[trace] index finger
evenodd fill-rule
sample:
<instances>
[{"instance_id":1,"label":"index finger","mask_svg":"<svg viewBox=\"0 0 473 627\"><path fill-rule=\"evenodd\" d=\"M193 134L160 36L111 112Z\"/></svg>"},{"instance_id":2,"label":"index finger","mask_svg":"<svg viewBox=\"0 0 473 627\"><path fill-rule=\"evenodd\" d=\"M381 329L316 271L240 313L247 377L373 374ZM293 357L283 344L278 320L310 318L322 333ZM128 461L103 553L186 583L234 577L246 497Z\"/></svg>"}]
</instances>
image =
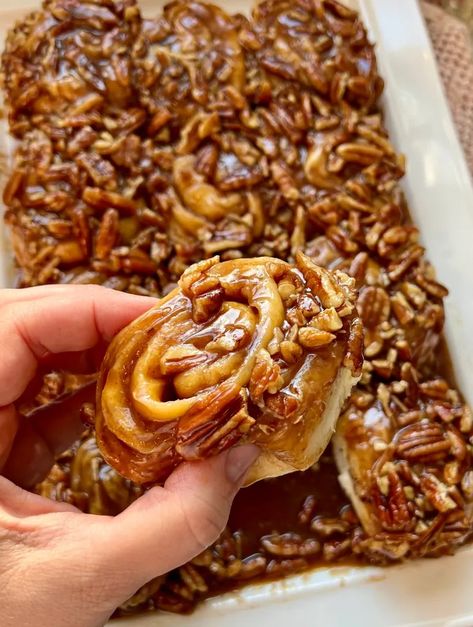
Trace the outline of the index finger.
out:
<instances>
[{"instance_id":1,"label":"index finger","mask_svg":"<svg viewBox=\"0 0 473 627\"><path fill-rule=\"evenodd\" d=\"M2 359L0 363L0 407L14 402L23 392L34 374L39 360L49 354L86 350L95 346L100 339L109 340L123 327L156 303L152 298L127 294L99 286L86 286L64 285L60 286L45 286L20 290L4 290L0 292L0 345L2 349Z\"/></svg>"}]
</instances>

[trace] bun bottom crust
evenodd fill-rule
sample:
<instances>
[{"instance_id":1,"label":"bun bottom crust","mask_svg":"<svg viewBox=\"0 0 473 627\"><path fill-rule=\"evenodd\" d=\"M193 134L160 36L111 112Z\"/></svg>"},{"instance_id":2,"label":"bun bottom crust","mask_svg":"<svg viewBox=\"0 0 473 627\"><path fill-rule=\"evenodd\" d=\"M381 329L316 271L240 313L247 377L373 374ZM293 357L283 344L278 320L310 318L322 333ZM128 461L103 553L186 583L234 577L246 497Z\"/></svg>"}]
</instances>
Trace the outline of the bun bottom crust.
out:
<instances>
[{"instance_id":1,"label":"bun bottom crust","mask_svg":"<svg viewBox=\"0 0 473 627\"><path fill-rule=\"evenodd\" d=\"M354 377L351 370L341 367L331 387L323 414L318 418L316 405L312 411L313 415L306 416L305 421L314 423L305 448L291 463L284 461L271 451L264 449L247 474L244 485L246 487L260 480L281 476L296 471L302 471L306 470L316 463L326 448L336 429L336 425L344 403L349 396L353 387L358 381L360 377Z\"/></svg>"}]
</instances>

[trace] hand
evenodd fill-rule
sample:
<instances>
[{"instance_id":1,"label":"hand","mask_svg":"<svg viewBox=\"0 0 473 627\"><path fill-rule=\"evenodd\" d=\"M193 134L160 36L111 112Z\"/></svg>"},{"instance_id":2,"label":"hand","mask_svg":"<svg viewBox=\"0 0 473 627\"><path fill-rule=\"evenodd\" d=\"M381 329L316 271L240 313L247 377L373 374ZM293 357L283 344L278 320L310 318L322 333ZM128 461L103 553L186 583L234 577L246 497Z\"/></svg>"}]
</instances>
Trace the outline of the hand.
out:
<instances>
[{"instance_id":1,"label":"hand","mask_svg":"<svg viewBox=\"0 0 473 627\"><path fill-rule=\"evenodd\" d=\"M232 500L259 451L254 446L236 447L208 461L182 464L170 477L164 486L152 488L116 518L84 514L69 504L54 502L25 491L5 477L0 477L0 615L2 627L42 627L49 625L64 627L97 627L104 624L113 611L147 581L186 562L214 541L225 526ZM10 478L28 486L34 473L28 459L47 468L61 444L58 419L43 415L30 424L20 423L14 404L26 389L41 361L50 355L91 350L102 340L108 341L126 324L152 306L153 300L93 286L48 286L28 289L0 291L0 345L3 349L0 364L0 467ZM70 436L77 432L78 425L70 424L64 415L64 430Z\"/></svg>"}]
</instances>

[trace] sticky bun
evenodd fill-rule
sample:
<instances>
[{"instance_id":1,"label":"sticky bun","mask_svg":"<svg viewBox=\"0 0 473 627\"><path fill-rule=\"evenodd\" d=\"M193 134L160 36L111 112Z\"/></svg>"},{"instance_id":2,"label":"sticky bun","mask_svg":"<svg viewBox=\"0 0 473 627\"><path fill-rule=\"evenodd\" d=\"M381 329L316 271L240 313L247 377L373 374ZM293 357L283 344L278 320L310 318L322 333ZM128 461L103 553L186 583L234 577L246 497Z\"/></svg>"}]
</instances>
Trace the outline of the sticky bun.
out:
<instances>
[{"instance_id":1,"label":"sticky bun","mask_svg":"<svg viewBox=\"0 0 473 627\"><path fill-rule=\"evenodd\" d=\"M295 266L272 258L239 259L220 263L218 257L197 263L184 272L178 286L146 313L123 330L112 343L104 360L98 385L96 428L99 446L106 460L123 475L138 483L160 482L182 461L206 458L238 443L253 442L263 451L248 477L247 482L309 468L317 461L332 435L342 405L361 372L362 328L356 314L354 280L338 270L332 273L315 265L302 253L298 253Z\"/></svg>"}]
</instances>

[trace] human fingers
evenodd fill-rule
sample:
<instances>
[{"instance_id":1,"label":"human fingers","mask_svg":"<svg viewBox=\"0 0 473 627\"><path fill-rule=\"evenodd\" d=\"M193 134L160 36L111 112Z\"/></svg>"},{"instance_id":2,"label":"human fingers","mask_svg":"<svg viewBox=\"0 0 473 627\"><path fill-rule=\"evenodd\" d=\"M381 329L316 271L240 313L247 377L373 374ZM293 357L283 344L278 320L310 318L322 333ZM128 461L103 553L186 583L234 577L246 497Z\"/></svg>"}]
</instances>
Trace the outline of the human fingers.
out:
<instances>
[{"instance_id":1,"label":"human fingers","mask_svg":"<svg viewBox=\"0 0 473 627\"><path fill-rule=\"evenodd\" d=\"M3 467L3 474L18 485L25 488L31 488L45 478L57 456L73 444L81 435L84 429L81 413L81 408L84 403L93 401L95 396L95 383L91 383L57 402L38 409L31 415L18 417L12 405L0 411L0 426L3 413L9 412L10 421L14 421L16 428L14 440L8 448L7 452L2 459L1 453L2 447L6 446L7 434L3 432L0 441L0 472Z\"/></svg>"},{"instance_id":2,"label":"human fingers","mask_svg":"<svg viewBox=\"0 0 473 627\"><path fill-rule=\"evenodd\" d=\"M22 489L15 484L4 477L0 477L0 531L2 526L2 516L6 514L10 517L24 520L30 517L59 512L80 513L78 509L69 503L65 503L44 498L37 494Z\"/></svg>"},{"instance_id":3,"label":"human fingers","mask_svg":"<svg viewBox=\"0 0 473 627\"><path fill-rule=\"evenodd\" d=\"M184 563L198 554L217 539L226 524L233 499L241 485L248 470L259 454L259 449L251 444L233 448L218 456L204 461L186 463L177 468L162 487L154 487L112 521L109 536L112 543L110 558L115 565L120 560L131 574L131 589L139 587L151 579Z\"/></svg>"},{"instance_id":4,"label":"human fingers","mask_svg":"<svg viewBox=\"0 0 473 627\"><path fill-rule=\"evenodd\" d=\"M4 621L7 626L25 625L39 627L45 624L66 625L70 627L96 627L104 624L115 608L123 603L148 581L180 565L199 553L218 537L227 519L231 503L258 451L253 445L232 449L210 460L185 464L176 470L163 488L154 488L116 518L82 514L69 505L51 502L36 495L27 493L5 479L0 479L0 597ZM50 603L53 598L65 599L65 603Z\"/></svg>"},{"instance_id":5,"label":"human fingers","mask_svg":"<svg viewBox=\"0 0 473 627\"><path fill-rule=\"evenodd\" d=\"M0 342L2 346L2 360L0 364L0 379L2 386L0 393L0 407L14 402L23 392L33 376L39 360L48 354L87 350L93 347L102 339L109 340L124 326L153 305L154 299L124 293L98 286L83 286L66 285L62 286L45 286L20 290L7 290L0 292Z\"/></svg>"}]
</instances>

